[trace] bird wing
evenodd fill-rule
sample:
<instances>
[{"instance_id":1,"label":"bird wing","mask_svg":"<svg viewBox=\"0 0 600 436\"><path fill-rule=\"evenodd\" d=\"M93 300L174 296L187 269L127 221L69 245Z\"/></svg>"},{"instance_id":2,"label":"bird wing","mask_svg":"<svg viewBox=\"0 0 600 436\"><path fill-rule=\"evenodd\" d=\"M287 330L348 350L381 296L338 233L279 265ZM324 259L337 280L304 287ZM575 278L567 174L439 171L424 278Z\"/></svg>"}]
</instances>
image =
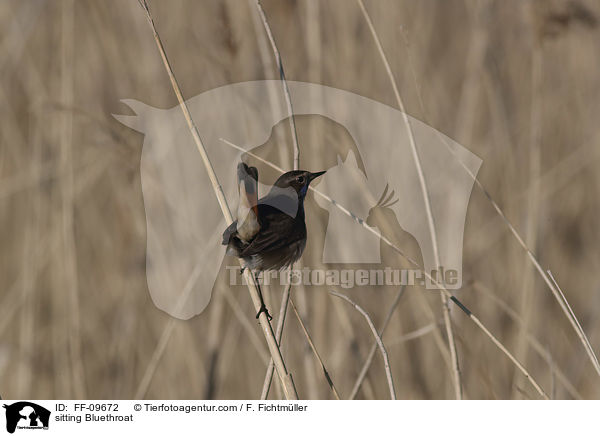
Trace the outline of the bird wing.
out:
<instances>
[{"instance_id":1,"label":"bird wing","mask_svg":"<svg viewBox=\"0 0 600 436\"><path fill-rule=\"evenodd\" d=\"M306 230L303 223L298 223L290 216L267 205L259 205L259 212L261 217L262 227L248 246L244 248L240 254L244 257L250 256L254 254L259 254L285 247L304 238L306 234Z\"/></svg>"}]
</instances>

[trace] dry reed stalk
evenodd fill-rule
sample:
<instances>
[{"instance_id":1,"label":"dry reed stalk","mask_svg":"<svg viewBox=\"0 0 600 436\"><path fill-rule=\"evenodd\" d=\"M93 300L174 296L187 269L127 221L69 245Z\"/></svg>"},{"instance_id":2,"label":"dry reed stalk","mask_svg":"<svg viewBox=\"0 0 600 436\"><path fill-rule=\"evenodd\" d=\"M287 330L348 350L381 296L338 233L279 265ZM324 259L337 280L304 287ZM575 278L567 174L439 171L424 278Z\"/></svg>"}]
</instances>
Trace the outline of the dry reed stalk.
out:
<instances>
[{"instance_id":1,"label":"dry reed stalk","mask_svg":"<svg viewBox=\"0 0 600 436\"><path fill-rule=\"evenodd\" d=\"M441 265L437 241L437 237L433 215L432 214L429 193L419 157L413 132L400 94L392 71L375 28L362 0L357 0L359 6L372 35L377 48L383 62L392 87L398 105L403 117L403 121L407 129L410 147L423 196L429 230L431 236L435 262L438 267ZM443 292L440 295L444 320L451 357L453 373L453 384L456 399L462 399L462 387L460 369L457 350L452 327L450 315L450 308L448 298Z\"/></svg>"},{"instance_id":2,"label":"dry reed stalk","mask_svg":"<svg viewBox=\"0 0 600 436\"><path fill-rule=\"evenodd\" d=\"M321 2L309 1L301 4L300 16L303 23L302 33L304 37L304 43L306 58L306 71L308 75L308 82L315 83L322 83L322 54L323 48L322 39L321 18L322 6ZM309 318L305 317L312 327L314 333L315 341L319 343L325 343L325 335L328 330L326 325L329 299L324 292L311 295L312 310ZM319 398L319 390L316 382L317 376L314 365L304 365L312 370L311 377L307 377L308 393L308 398L314 399ZM319 144L323 139L323 131L310 122L307 134L309 144ZM312 102L319 102L322 98L321 90L312 88L308 99ZM303 286L296 292L297 297L302 297ZM311 359L307 352L306 359Z\"/></svg>"},{"instance_id":3,"label":"dry reed stalk","mask_svg":"<svg viewBox=\"0 0 600 436\"><path fill-rule=\"evenodd\" d=\"M313 192L328 201L376 237L385 243L404 258L411 264L423 272L424 277L440 288L441 292L451 301L463 311L471 321L475 323L484 333L515 365L543 398L548 398L544 391L523 366L508 350L485 326L474 314L455 297L440 283L435 279L426 271L413 259L407 255L389 239L383 235L378 233L375 229L367 225L363 220L359 219L356 215L327 195L319 191L315 188L309 187ZM250 155L277 170L283 172L283 170L274 164L250 152L246 152ZM242 148L222 138L221 141L237 149L243 150Z\"/></svg>"},{"instance_id":4,"label":"dry reed stalk","mask_svg":"<svg viewBox=\"0 0 600 436\"><path fill-rule=\"evenodd\" d=\"M354 384L354 385L348 400L354 400L364 380L372 362L378 345L377 341L375 341L370 350L366 360L362 367L358 377ZM392 304L387 314L383 324L378 334L381 339L399 302L405 291L406 287L402 285Z\"/></svg>"},{"instance_id":5,"label":"dry reed stalk","mask_svg":"<svg viewBox=\"0 0 600 436\"><path fill-rule=\"evenodd\" d=\"M276 339L278 344L281 344L281 340L283 331L284 324L286 316L288 304L290 300L291 282L285 288L282 297L282 303L281 305L276 328ZM274 368L273 360L270 359L265 376L261 393L261 400L266 400L268 396L271 384Z\"/></svg>"},{"instance_id":6,"label":"dry reed stalk","mask_svg":"<svg viewBox=\"0 0 600 436\"><path fill-rule=\"evenodd\" d=\"M547 349L546 352L549 360L548 362L550 369L551 382L550 397L552 400L556 399L556 380L554 368L554 362L551 355Z\"/></svg>"},{"instance_id":7,"label":"dry reed stalk","mask_svg":"<svg viewBox=\"0 0 600 436\"><path fill-rule=\"evenodd\" d=\"M512 224L488 192L474 174L461 161L457 159L462 166L485 196L505 223L521 247L525 250L538 272L542 277L563 309L578 335L580 335L576 326L577 320L565 309L561 303L561 299L558 291L548 278L535 256L530 250ZM396 92L397 88L390 68L372 23L361 0L357 0L366 19L377 44L384 63L389 75L392 80L392 86ZM594 351L591 346L588 348L589 341L582 341L588 355L599 376L600 374L600 365ZM453 155L454 152L444 140L443 142ZM511 360L514 359L514 363L518 362L511 354ZM421 103L422 105L422 100L419 96Z\"/></svg>"},{"instance_id":8,"label":"dry reed stalk","mask_svg":"<svg viewBox=\"0 0 600 436\"><path fill-rule=\"evenodd\" d=\"M170 317L163 331L156 347L147 365L142 378L134 395L134 400L140 400L144 398L146 394L161 359L174 329L176 320L172 317ZM178 311L182 309L189 296L195 284L201 268L201 264L199 261L187 281L175 305L175 310Z\"/></svg>"},{"instance_id":9,"label":"dry reed stalk","mask_svg":"<svg viewBox=\"0 0 600 436\"><path fill-rule=\"evenodd\" d=\"M176 319L171 317L168 321L164 329L145 370L142 379L135 392L134 399L139 400L144 398L168 344L174 330ZM245 315L237 303L229 288L225 288L225 297L233 312L240 324L246 331L251 342L262 360L266 363L269 359L268 354L255 331L254 327ZM196 283L201 267L200 261L188 279L185 286L177 300L174 311L177 312L181 310L188 299ZM216 234L212 237L219 238Z\"/></svg>"},{"instance_id":10,"label":"dry reed stalk","mask_svg":"<svg viewBox=\"0 0 600 436\"><path fill-rule=\"evenodd\" d=\"M559 163L545 170L541 176L539 182L541 189L540 193L542 201L546 199L553 198L557 191L565 188L567 182L583 172L585 167L598 158L598 152L600 148L596 146L600 138L596 135L581 145L561 159ZM497 243L504 231L504 228L493 225L492 219L485 224L480 226L474 234L472 240L480 240L479 235L485 235L486 246L490 247ZM507 199L507 208L514 207L522 204L529 198L529 194L535 187L529 186L515 196ZM481 251L473 253L475 258L482 252L483 248L480 248ZM495 94L490 94L491 99Z\"/></svg>"},{"instance_id":11,"label":"dry reed stalk","mask_svg":"<svg viewBox=\"0 0 600 436\"><path fill-rule=\"evenodd\" d=\"M163 332L146 368L143 376L133 397L134 400L141 400L145 397L156 370L166 348L166 346L171 336L175 326L175 320L172 316L168 321L166 326L163 330Z\"/></svg>"},{"instance_id":12,"label":"dry reed stalk","mask_svg":"<svg viewBox=\"0 0 600 436\"><path fill-rule=\"evenodd\" d=\"M479 96L480 76L481 72L485 64L487 49L489 44L489 33L487 30L487 24L491 11L491 2L486 0L475 4L467 10L470 16L470 20L474 23L469 40L469 46L467 50L464 78L462 82L460 96L456 106L457 110L456 119L456 126L457 130L456 137L460 143L470 144L476 120L475 115ZM404 29L402 33L404 36Z\"/></svg>"},{"instance_id":13,"label":"dry reed stalk","mask_svg":"<svg viewBox=\"0 0 600 436\"><path fill-rule=\"evenodd\" d=\"M149 24L152 30L155 41L171 83L195 143L202 159L227 225L233 223L233 218L222 189L193 119L186 104L156 28L146 0L137 0L144 11ZM259 320L265 338L283 387L286 399L299 399L291 375L287 370L283 358L266 313L261 312ZM261 304L256 281L250 270L246 268L244 274L251 298L257 311L259 310Z\"/></svg>"},{"instance_id":14,"label":"dry reed stalk","mask_svg":"<svg viewBox=\"0 0 600 436\"><path fill-rule=\"evenodd\" d=\"M430 332L434 331L436 323L431 323L422 327L406 333L395 339L391 341L388 341L388 346L393 346L422 337Z\"/></svg>"},{"instance_id":15,"label":"dry reed stalk","mask_svg":"<svg viewBox=\"0 0 600 436\"><path fill-rule=\"evenodd\" d=\"M499 215L508 227L510 231L522 248L527 254L532 263L547 285L563 310L578 336L580 336L577 326L578 322L574 315L568 311L562 302L561 294L545 273L537 259L524 242L519 234L495 201L475 176L465 167L478 186ZM585 341L581 341L597 373L600 377L600 365L594 350L588 345L589 343L585 334L583 334Z\"/></svg>"},{"instance_id":16,"label":"dry reed stalk","mask_svg":"<svg viewBox=\"0 0 600 436\"><path fill-rule=\"evenodd\" d=\"M236 317L247 333L250 340L264 364L266 365L270 360L270 356L260 339L259 335L257 334L251 319L247 316L240 306L232 291L228 287L224 287L224 295L230 307L233 311Z\"/></svg>"},{"instance_id":17,"label":"dry reed stalk","mask_svg":"<svg viewBox=\"0 0 600 436\"><path fill-rule=\"evenodd\" d=\"M319 354L305 325L293 301L294 300L290 300L291 305L304 333L311 348L313 352L321 367L327 382L337 400L340 400L340 397L326 368Z\"/></svg>"},{"instance_id":18,"label":"dry reed stalk","mask_svg":"<svg viewBox=\"0 0 600 436\"><path fill-rule=\"evenodd\" d=\"M279 72L289 120L290 131L293 144L293 170L299 170L299 147L291 97L287 83L281 56L276 44L269 24L261 4L259 0L255 0L255 6L268 38ZM288 285L284 291L281 304L280 315L277 326L277 341L280 342L287 311L287 307L291 297L291 285ZM271 361L268 366L261 395L261 398L266 399L269 389L273 372ZM261 47L261 54L264 64L266 51L264 47ZM314 345L310 344L315 353ZM329 386L333 386L331 382ZM304 330L304 325L301 323Z\"/></svg>"},{"instance_id":19,"label":"dry reed stalk","mask_svg":"<svg viewBox=\"0 0 600 436\"><path fill-rule=\"evenodd\" d=\"M541 268L538 261L523 242L516 230L490 194L472 172L461 163L464 169L474 181L477 186L483 193L485 197L506 225L521 247L527 252L528 256L540 274ZM562 161L560 174L564 174L567 172L575 173L577 171L570 167L582 168L586 159L590 158L589 153L594 150L586 150L582 145L580 149L572 153L567 170L563 168ZM576 399L582 399L581 396L563 374L558 369L556 374L570 394ZM416 78L416 74L413 67L409 51L408 61L411 67L412 74L421 108L425 114L425 109L421 94L421 89ZM546 188L551 183L557 179L558 174L554 174L548 175L544 175L544 180L538 183ZM532 347L542 355L542 347L536 339L529 335L528 338ZM596 357L592 348L584 343L589 356L595 366ZM544 273L542 277L546 282L559 303L563 300L566 302L566 298L558 298L552 287L548 283ZM485 74L486 87L491 94L491 87L489 74ZM578 322L573 312L567 317L571 323ZM403 35L406 46L409 47L408 41L403 31ZM585 339L581 342L588 342L582 329L581 331ZM452 150L444 140L443 142L452 153ZM587 158L578 160L580 155ZM492 98L498 96L492 93ZM511 140L507 135L505 140ZM530 190L526 192L529 194Z\"/></svg>"},{"instance_id":20,"label":"dry reed stalk","mask_svg":"<svg viewBox=\"0 0 600 436\"><path fill-rule=\"evenodd\" d=\"M145 370L142 378L134 395L134 399L139 400L144 398L168 344L174 330L176 319L171 317L168 321L164 329ZM266 364L269 358L268 353L264 348L255 331L254 327L245 315L237 303L230 290L226 287L225 296L227 301L240 324L246 331L251 342L260 357ZM190 276L175 305L175 311L177 312L181 310L188 299L191 292L196 282L200 269L201 264L200 261Z\"/></svg>"},{"instance_id":21,"label":"dry reed stalk","mask_svg":"<svg viewBox=\"0 0 600 436\"><path fill-rule=\"evenodd\" d=\"M328 292L333 295L343 299L349 303L359 312L364 316L374 336L378 346L383 358L389 390L390 390L390 397L392 400L396 400L396 397L393 380L389 363L388 355L382 340L373 323L370 317L366 311L360 306L354 302L347 296L333 291Z\"/></svg>"},{"instance_id":22,"label":"dry reed stalk","mask_svg":"<svg viewBox=\"0 0 600 436\"><path fill-rule=\"evenodd\" d=\"M252 13L256 8L254 4L255 0L248 0L248 5L251 10L252 22L255 33L263 70L266 72L274 70L274 63L272 57L270 43L267 37L264 33L264 25L259 13ZM269 104L271 110L281 110L278 94L272 87L268 87L267 92L268 92ZM284 134L280 129L276 129L273 131L276 141L283 143L286 139ZM286 147L279 147L278 152L283 155L282 160L287 162L290 156ZM291 119L290 123L294 121Z\"/></svg>"},{"instance_id":23,"label":"dry reed stalk","mask_svg":"<svg viewBox=\"0 0 600 436\"><path fill-rule=\"evenodd\" d=\"M457 299L449 293L447 290L443 289L443 292L448 293L447 296L476 324L492 341L513 363L522 373L525 377L534 387L540 395L545 399L549 399L547 395L541 387L514 355L510 353L506 347L488 330L474 314Z\"/></svg>"},{"instance_id":24,"label":"dry reed stalk","mask_svg":"<svg viewBox=\"0 0 600 436\"><path fill-rule=\"evenodd\" d=\"M60 151L61 167L64 177L61 181L62 233L66 287L68 293L69 315L69 327L68 331L69 343L69 356L73 381L73 392L75 399L83 399L87 397L85 386L85 377L81 352L81 337L79 297L77 270L77 257L74 230L74 186L73 163L73 137L72 133L73 115L71 111L66 111L61 114L60 137ZM73 97L74 21L74 0L63 0L61 10L61 101L68 106L72 106Z\"/></svg>"},{"instance_id":25,"label":"dry reed stalk","mask_svg":"<svg viewBox=\"0 0 600 436\"><path fill-rule=\"evenodd\" d=\"M568 311L562 302L563 298L558 290L546 274L535 256L524 242L520 235L507 217L497 203L473 173L467 167L462 166L467 171L478 187L493 207L497 214L499 215L521 247L526 253L533 265L549 288L573 327L578 336L581 336L577 326L578 322L574 315ZM583 345L589 358L599 376L600 374L600 365L594 350L586 344L586 340L582 340ZM584 337L587 338L584 332Z\"/></svg>"},{"instance_id":26,"label":"dry reed stalk","mask_svg":"<svg viewBox=\"0 0 600 436\"><path fill-rule=\"evenodd\" d=\"M224 286L225 290L222 291L220 285L213 290L211 298L212 309L210 313L208 332L209 332L208 343L208 368L206 372L206 379L202 397L209 400L214 399L214 395L217 388L217 375L219 359L222 353L221 348L223 344L226 332L222 331L221 325L224 311L224 299L222 292L228 292L230 287ZM254 342L254 338L258 335L254 328L247 329L248 333L252 332L249 339ZM235 305L239 307L236 301L228 301L231 306ZM245 317L237 315L238 319L242 320ZM263 345L259 338L258 344Z\"/></svg>"},{"instance_id":27,"label":"dry reed stalk","mask_svg":"<svg viewBox=\"0 0 600 436\"><path fill-rule=\"evenodd\" d=\"M303 369L306 387L305 390L305 399L321 399L320 390L321 380L319 372L314 364L314 357L311 348L306 346L302 348L303 350L303 360L301 364ZM307 297L306 287L301 283L294 288L295 299L295 303L299 313L305 325L312 325L312 331L316 333L321 325L315 326L313 320L314 318L313 313L308 310L309 306L309 301ZM318 306L319 302L314 300L323 294L313 294L309 297L313 307ZM313 342L319 342L317 339Z\"/></svg>"},{"instance_id":28,"label":"dry reed stalk","mask_svg":"<svg viewBox=\"0 0 600 436\"><path fill-rule=\"evenodd\" d=\"M548 275L552 281L559 293L561 298L559 301L559 303L564 312L570 314L569 319L572 323L573 327L587 351L590 358L596 366L599 366L598 360L590 343L572 309L557 282L552 274L550 270L546 270Z\"/></svg>"},{"instance_id":29,"label":"dry reed stalk","mask_svg":"<svg viewBox=\"0 0 600 436\"><path fill-rule=\"evenodd\" d=\"M453 370L452 369L451 357L449 348L444 339L440 328L437 323L437 319L431 306L428 300L419 292L419 301L423 309L426 313L429 318L434 325L433 335L434 341L441 354L443 359L447 366L449 371Z\"/></svg>"},{"instance_id":30,"label":"dry reed stalk","mask_svg":"<svg viewBox=\"0 0 600 436\"><path fill-rule=\"evenodd\" d=\"M299 148L296 129L293 114L293 109L289 90L286 79L280 54L275 42L270 26L267 20L263 9L260 0L255 0L255 4L260 17L266 32L273 51L279 72L286 104L287 113L290 117L290 132L292 137L294 154L293 163L294 170L299 168Z\"/></svg>"},{"instance_id":31,"label":"dry reed stalk","mask_svg":"<svg viewBox=\"0 0 600 436\"><path fill-rule=\"evenodd\" d=\"M533 35L532 49L531 88L530 130L529 155L529 189L526 203L527 213L525 228L526 243L528 247L536 247L538 240L538 227L540 215L541 167L542 116L542 104L541 100L543 79L543 54L541 44L537 37ZM535 277L528 261L524 259L523 272L521 288L521 310L523 322L517 340L515 355L522 361L526 361L527 355L527 343L526 332L529 328L533 312L533 301L535 286ZM516 392L517 384L516 373L513 382L513 397ZM530 9L534 9L530 4Z\"/></svg>"},{"instance_id":32,"label":"dry reed stalk","mask_svg":"<svg viewBox=\"0 0 600 436\"><path fill-rule=\"evenodd\" d=\"M35 289L31 286L27 286L27 280L32 280L37 276L38 272L34 275L28 270L22 270L20 275L9 289L5 293L5 295L0 304L0 337L10 325L14 323L13 318L24 305ZM48 255L42 258L42 254L48 252L50 243L49 238L45 238L41 236L35 240L35 246L28 252L29 256L27 263L28 268L35 267L37 271L42 270L46 268L51 259ZM38 236L35 233L31 237ZM35 213L37 216L38 212L36 209Z\"/></svg>"},{"instance_id":33,"label":"dry reed stalk","mask_svg":"<svg viewBox=\"0 0 600 436\"><path fill-rule=\"evenodd\" d=\"M31 228L23 236L23 248L20 269L20 275L8 291L2 303L3 312L0 316L0 333L7 325L16 324L11 317L18 312L22 314L17 321L19 326L18 353L20 362L14 375L16 379L16 396L23 398L30 396L32 391L32 360L29 356L29 350L36 348L35 322L35 314L33 302L39 297L34 295L37 289L36 282L40 271L41 257L39 253L44 252L39 249L38 244L48 245L46 241L40 241L41 235L40 225L43 220L41 210L42 196L37 193L31 197L31 210L27 219L30 223ZM34 177L39 168L39 161L41 160L40 143L32 134L32 154L28 172ZM20 138L21 146L25 147L25 141Z\"/></svg>"},{"instance_id":34,"label":"dry reed stalk","mask_svg":"<svg viewBox=\"0 0 600 436\"><path fill-rule=\"evenodd\" d=\"M575 399L579 400L583 399L577 390L569 380L565 374L556 364L547 350L536 338L526 331L526 338L533 349L547 362L551 369L552 373L559 380L570 395ZM516 311L505 302L499 298L492 292L485 287L482 283L475 281L473 284L473 288L481 293L488 298L504 312L515 322L518 324L523 324L523 321Z\"/></svg>"},{"instance_id":35,"label":"dry reed stalk","mask_svg":"<svg viewBox=\"0 0 600 436\"><path fill-rule=\"evenodd\" d=\"M542 278L563 310L579 337L577 326L578 320L564 308L561 302L562 298L557 288L551 281L541 266L536 256L535 256L511 222L491 195L471 170L465 166L461 160L457 159L458 162L473 181L477 187L484 195L487 200L492 206L494 210L508 228L510 232L520 246L526 253L531 262ZM600 364L593 348L589 348L585 341L581 341L584 347L592 364L600 377ZM425 110L422 98L420 92L420 87L416 86L419 99L423 111ZM449 151L455 156L454 150L444 141L442 141ZM413 77L416 84L416 79L413 68ZM442 138L444 136L438 135Z\"/></svg>"}]
</instances>

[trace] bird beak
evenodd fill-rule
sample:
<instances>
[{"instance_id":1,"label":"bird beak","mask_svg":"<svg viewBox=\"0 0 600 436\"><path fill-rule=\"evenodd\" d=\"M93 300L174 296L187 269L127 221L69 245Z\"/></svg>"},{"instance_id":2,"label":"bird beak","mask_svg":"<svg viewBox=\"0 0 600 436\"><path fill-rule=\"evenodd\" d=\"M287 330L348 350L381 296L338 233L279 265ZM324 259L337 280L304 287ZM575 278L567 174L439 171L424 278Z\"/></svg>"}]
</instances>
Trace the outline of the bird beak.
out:
<instances>
[{"instance_id":1,"label":"bird beak","mask_svg":"<svg viewBox=\"0 0 600 436\"><path fill-rule=\"evenodd\" d=\"M309 182L322 175L327 172L325 171L319 171L321 172L311 173L310 172L309 178Z\"/></svg>"}]
</instances>

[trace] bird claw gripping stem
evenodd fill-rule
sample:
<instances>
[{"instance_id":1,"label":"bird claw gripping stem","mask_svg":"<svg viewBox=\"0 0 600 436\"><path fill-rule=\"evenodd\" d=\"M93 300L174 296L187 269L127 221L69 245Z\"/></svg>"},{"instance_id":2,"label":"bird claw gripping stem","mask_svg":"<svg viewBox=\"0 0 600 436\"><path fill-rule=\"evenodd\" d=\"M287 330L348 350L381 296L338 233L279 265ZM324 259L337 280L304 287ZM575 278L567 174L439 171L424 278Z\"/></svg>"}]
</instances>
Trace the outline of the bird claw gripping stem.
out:
<instances>
[{"instance_id":1,"label":"bird claw gripping stem","mask_svg":"<svg viewBox=\"0 0 600 436\"><path fill-rule=\"evenodd\" d=\"M267 308L265 304L263 303L260 308L257 314L256 315L256 319L258 319L261 313L265 313L269 321L271 321L273 318L269 313Z\"/></svg>"}]
</instances>

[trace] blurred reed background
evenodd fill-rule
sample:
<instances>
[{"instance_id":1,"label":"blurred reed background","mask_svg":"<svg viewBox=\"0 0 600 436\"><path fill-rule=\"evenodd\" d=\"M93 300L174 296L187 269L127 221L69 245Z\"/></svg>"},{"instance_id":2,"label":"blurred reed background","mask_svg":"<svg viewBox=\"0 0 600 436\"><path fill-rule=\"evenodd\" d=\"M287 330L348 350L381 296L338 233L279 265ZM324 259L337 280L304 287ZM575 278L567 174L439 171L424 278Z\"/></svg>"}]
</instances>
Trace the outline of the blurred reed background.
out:
<instances>
[{"instance_id":1,"label":"blurred reed background","mask_svg":"<svg viewBox=\"0 0 600 436\"><path fill-rule=\"evenodd\" d=\"M0 2L0 296L0 394L5 398L81 398L250 399L259 397L269 356L246 287L228 287L225 261L209 307L190 321L174 320L154 306L149 295L145 273L146 226L139 167L143 136L114 120L112 113L131 113L119 100L129 97L163 109L177 104L143 11L136 0L7 0ZM600 4L593 1L366 0L365 4L388 58L408 113L457 141L484 160L478 176L546 269L552 270L595 349L600 349L600 280L594 274L600 267L598 216L600 209L599 143L600 67ZM600 379L562 310L482 191L474 188L467 214L464 245L464 287L456 294L524 365L552 399L600 398ZM358 3L346 0L262 1L289 80L314 82L342 89L397 107L388 77ZM265 36L252 1L151 1L149 5L185 98L234 82L280 78L277 69L260 48ZM408 287L383 334L399 399L453 399L452 377L438 294ZM292 290L294 300L340 395L347 399L374 339L361 315L321 287ZM451 310L466 399L539 398L536 392L510 361L459 310ZM327 399L333 396L290 307L283 336L282 351L302 399ZM320 117L297 117L302 168L321 169L323 157L312 151L324 142L344 145L345 134ZM345 290L381 326L399 289L380 287ZM302 264L319 266L327 215L310 194L306 204L310 236ZM381 355L377 354L357 398L381 399L389 396ZM280 124L260 155L291 169L289 128ZM268 290L272 315L278 313L282 290L277 285ZM388 265L399 262L398 255L383 246L382 255ZM261 177L272 183L278 174L260 165ZM269 399L282 397L274 382Z\"/></svg>"}]
</instances>

